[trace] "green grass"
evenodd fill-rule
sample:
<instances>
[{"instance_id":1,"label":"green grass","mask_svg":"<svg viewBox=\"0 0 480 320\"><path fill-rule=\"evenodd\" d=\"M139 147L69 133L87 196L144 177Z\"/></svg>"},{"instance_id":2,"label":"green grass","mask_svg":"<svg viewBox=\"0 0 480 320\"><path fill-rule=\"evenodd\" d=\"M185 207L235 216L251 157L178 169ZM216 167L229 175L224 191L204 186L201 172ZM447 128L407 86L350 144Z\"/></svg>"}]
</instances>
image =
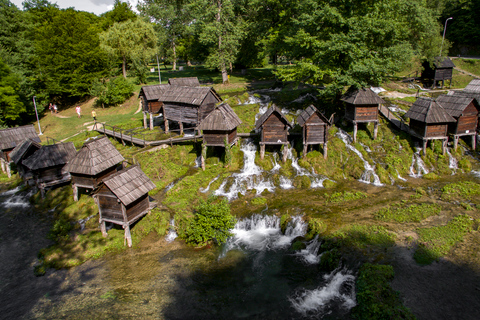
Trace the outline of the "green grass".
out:
<instances>
[{"instance_id":1,"label":"green grass","mask_svg":"<svg viewBox=\"0 0 480 320\"><path fill-rule=\"evenodd\" d=\"M341 192L337 192L330 194L332 195L324 194L327 198L327 202L332 203L336 203L352 201L367 198L366 194L362 192L356 192L345 191Z\"/></svg>"},{"instance_id":2,"label":"green grass","mask_svg":"<svg viewBox=\"0 0 480 320\"><path fill-rule=\"evenodd\" d=\"M394 246L396 236L383 227L381 226L352 224L336 231L329 236L329 238L335 238L340 247L363 249L370 247L384 248Z\"/></svg>"},{"instance_id":3,"label":"green grass","mask_svg":"<svg viewBox=\"0 0 480 320\"><path fill-rule=\"evenodd\" d=\"M480 76L480 60L474 59L461 59L455 58L454 60L453 58L453 63L459 68L463 70L467 71L478 76Z\"/></svg>"},{"instance_id":4,"label":"green grass","mask_svg":"<svg viewBox=\"0 0 480 320\"><path fill-rule=\"evenodd\" d=\"M453 72L452 79L452 83L451 87L454 88L463 88L469 84L469 82L475 78L471 76L460 72L459 71L454 69ZM448 81L445 82L448 83Z\"/></svg>"},{"instance_id":5,"label":"green grass","mask_svg":"<svg viewBox=\"0 0 480 320\"><path fill-rule=\"evenodd\" d=\"M426 265L431 263L448 254L452 247L457 243L463 240L464 236L472 230L474 222L468 215L460 215L450 221L448 225L428 228L421 228L417 230L419 237L419 244L417 249L414 254L414 258L416 262L422 265Z\"/></svg>"},{"instance_id":6,"label":"green grass","mask_svg":"<svg viewBox=\"0 0 480 320\"><path fill-rule=\"evenodd\" d=\"M398 206L392 207L388 206L374 213L374 217L379 220L384 221L393 221L401 223L410 222L419 222L430 216L439 214L441 210L441 206L437 204L431 204L424 203L420 204L415 204L408 206Z\"/></svg>"},{"instance_id":7,"label":"green grass","mask_svg":"<svg viewBox=\"0 0 480 320\"><path fill-rule=\"evenodd\" d=\"M441 197L443 201L460 200L475 200L480 194L480 184L470 181L460 181L462 182L447 184L442 189L442 193Z\"/></svg>"}]
</instances>

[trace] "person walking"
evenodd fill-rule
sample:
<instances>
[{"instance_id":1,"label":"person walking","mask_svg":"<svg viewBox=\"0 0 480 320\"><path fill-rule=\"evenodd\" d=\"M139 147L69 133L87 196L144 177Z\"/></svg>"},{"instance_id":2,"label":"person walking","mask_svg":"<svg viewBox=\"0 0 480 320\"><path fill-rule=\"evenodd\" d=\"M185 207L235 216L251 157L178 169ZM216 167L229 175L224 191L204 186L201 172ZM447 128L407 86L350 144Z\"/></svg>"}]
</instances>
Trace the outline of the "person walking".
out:
<instances>
[{"instance_id":1,"label":"person walking","mask_svg":"<svg viewBox=\"0 0 480 320\"><path fill-rule=\"evenodd\" d=\"M81 119L81 108L78 104L75 109L79 119L80 117Z\"/></svg>"},{"instance_id":2,"label":"person walking","mask_svg":"<svg viewBox=\"0 0 480 320\"><path fill-rule=\"evenodd\" d=\"M53 106L54 113L58 113L57 105L54 103Z\"/></svg>"},{"instance_id":3,"label":"person walking","mask_svg":"<svg viewBox=\"0 0 480 320\"><path fill-rule=\"evenodd\" d=\"M51 102L49 105L49 109L51 113L52 115L53 113L53 106Z\"/></svg>"},{"instance_id":4,"label":"person walking","mask_svg":"<svg viewBox=\"0 0 480 320\"><path fill-rule=\"evenodd\" d=\"M97 116L95 110L91 110L93 111L91 112L94 122L96 122L96 118Z\"/></svg>"}]
</instances>

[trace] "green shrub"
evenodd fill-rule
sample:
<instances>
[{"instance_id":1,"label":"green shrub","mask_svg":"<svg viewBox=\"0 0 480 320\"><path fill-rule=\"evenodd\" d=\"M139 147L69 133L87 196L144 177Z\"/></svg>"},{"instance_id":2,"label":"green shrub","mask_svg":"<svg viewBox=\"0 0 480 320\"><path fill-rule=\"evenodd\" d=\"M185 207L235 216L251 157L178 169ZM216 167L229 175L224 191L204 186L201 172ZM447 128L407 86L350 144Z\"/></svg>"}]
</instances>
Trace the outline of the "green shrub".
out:
<instances>
[{"instance_id":1,"label":"green shrub","mask_svg":"<svg viewBox=\"0 0 480 320\"><path fill-rule=\"evenodd\" d=\"M63 240L68 240L70 231L74 230L73 229L73 225L67 220L63 218L56 219L52 227L47 235L47 238L56 242L59 242Z\"/></svg>"},{"instance_id":2,"label":"green shrub","mask_svg":"<svg viewBox=\"0 0 480 320\"><path fill-rule=\"evenodd\" d=\"M468 181L462 181L462 182L447 184L442 189L442 197L441 195L442 200L447 201L460 198L461 199L472 200L480 194L480 185L474 182Z\"/></svg>"},{"instance_id":3,"label":"green shrub","mask_svg":"<svg viewBox=\"0 0 480 320\"><path fill-rule=\"evenodd\" d=\"M334 181L327 179L323 181L323 187L327 189L334 187L337 184Z\"/></svg>"},{"instance_id":4,"label":"green shrub","mask_svg":"<svg viewBox=\"0 0 480 320\"><path fill-rule=\"evenodd\" d=\"M266 198L262 197L256 197L254 198L249 202L253 205L265 205L267 202Z\"/></svg>"},{"instance_id":5,"label":"green shrub","mask_svg":"<svg viewBox=\"0 0 480 320\"><path fill-rule=\"evenodd\" d=\"M326 272L331 272L340 266L341 256L337 248L334 248L330 250L325 252L321 255L321 256L319 264L319 269Z\"/></svg>"},{"instance_id":6,"label":"green shrub","mask_svg":"<svg viewBox=\"0 0 480 320\"><path fill-rule=\"evenodd\" d=\"M402 305L398 292L394 291L390 284L394 276L394 271L392 266L388 265L375 265L368 263L364 263L360 269L356 283L357 295L357 305L352 310L352 316L356 319L416 319L409 309Z\"/></svg>"},{"instance_id":7,"label":"green shrub","mask_svg":"<svg viewBox=\"0 0 480 320\"><path fill-rule=\"evenodd\" d=\"M236 220L230 213L230 207L226 199L219 200L214 197L210 197L207 201L201 200L199 204L195 209L196 211L194 217L189 220L188 225L185 231L185 239L187 243L198 245L204 245L213 240L218 244L224 243L231 234L230 230L235 226Z\"/></svg>"},{"instance_id":8,"label":"green shrub","mask_svg":"<svg viewBox=\"0 0 480 320\"><path fill-rule=\"evenodd\" d=\"M280 222L280 226L282 233L285 233L287 227L289 222L291 221L291 216L287 214L285 214L281 216Z\"/></svg>"},{"instance_id":9,"label":"green shrub","mask_svg":"<svg viewBox=\"0 0 480 320\"><path fill-rule=\"evenodd\" d=\"M91 93L93 96L97 96L96 105L99 106L115 106L122 103L127 99L133 95L134 89L134 85L130 81L120 76L110 80L104 84L98 83L93 86Z\"/></svg>"},{"instance_id":10,"label":"green shrub","mask_svg":"<svg viewBox=\"0 0 480 320\"><path fill-rule=\"evenodd\" d=\"M306 238L309 239L313 238L315 235L324 233L327 229L327 226L325 222L320 219L316 218L310 218L308 221L308 226L307 231Z\"/></svg>"}]
</instances>

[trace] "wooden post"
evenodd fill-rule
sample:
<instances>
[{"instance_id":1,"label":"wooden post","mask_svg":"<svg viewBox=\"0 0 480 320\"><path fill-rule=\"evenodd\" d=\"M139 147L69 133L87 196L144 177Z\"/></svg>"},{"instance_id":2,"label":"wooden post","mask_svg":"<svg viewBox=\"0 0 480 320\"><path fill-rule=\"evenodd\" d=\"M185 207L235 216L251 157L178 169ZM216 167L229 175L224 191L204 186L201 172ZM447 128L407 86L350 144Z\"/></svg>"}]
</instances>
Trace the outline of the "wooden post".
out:
<instances>
[{"instance_id":1,"label":"wooden post","mask_svg":"<svg viewBox=\"0 0 480 320\"><path fill-rule=\"evenodd\" d=\"M424 138L423 143L423 153L425 157L426 154L426 149L428 141L429 140L425 140Z\"/></svg>"},{"instance_id":2,"label":"wooden post","mask_svg":"<svg viewBox=\"0 0 480 320\"><path fill-rule=\"evenodd\" d=\"M201 166L203 171L205 171L205 162L204 153L206 156L206 150L207 146L204 144L203 146L202 144L201 160Z\"/></svg>"},{"instance_id":3,"label":"wooden post","mask_svg":"<svg viewBox=\"0 0 480 320\"><path fill-rule=\"evenodd\" d=\"M353 139L354 143L356 143L357 129L358 129L357 126L357 122L352 123L354 124L353 133Z\"/></svg>"},{"instance_id":4,"label":"wooden post","mask_svg":"<svg viewBox=\"0 0 480 320\"><path fill-rule=\"evenodd\" d=\"M11 176L11 172L10 163L6 162L6 169L8 178L12 177Z\"/></svg>"},{"instance_id":5,"label":"wooden post","mask_svg":"<svg viewBox=\"0 0 480 320\"><path fill-rule=\"evenodd\" d=\"M164 115L164 119L165 133L168 133L169 131L169 123L167 118L165 118L165 113Z\"/></svg>"},{"instance_id":6,"label":"wooden post","mask_svg":"<svg viewBox=\"0 0 480 320\"><path fill-rule=\"evenodd\" d=\"M453 140L454 144L454 150L457 150L459 136L455 135L454 138L454 142Z\"/></svg>"},{"instance_id":7,"label":"wooden post","mask_svg":"<svg viewBox=\"0 0 480 320\"><path fill-rule=\"evenodd\" d=\"M1 166L3 174L4 173L6 172L5 161L2 157L1 162Z\"/></svg>"},{"instance_id":8,"label":"wooden post","mask_svg":"<svg viewBox=\"0 0 480 320\"><path fill-rule=\"evenodd\" d=\"M303 148L303 152L302 157L305 158L307 153L307 149L308 145L304 144Z\"/></svg>"},{"instance_id":9,"label":"wooden post","mask_svg":"<svg viewBox=\"0 0 480 320\"><path fill-rule=\"evenodd\" d=\"M475 133L476 134L472 135L472 148L474 152L476 149L476 138L477 134Z\"/></svg>"},{"instance_id":10,"label":"wooden post","mask_svg":"<svg viewBox=\"0 0 480 320\"><path fill-rule=\"evenodd\" d=\"M152 113L149 113L150 126L150 130L153 130L153 117Z\"/></svg>"},{"instance_id":11,"label":"wooden post","mask_svg":"<svg viewBox=\"0 0 480 320\"><path fill-rule=\"evenodd\" d=\"M128 224L126 224L125 226L124 224L125 233L125 237L124 244L125 246L125 240L128 246L128 247L132 247L132 240L130 230L130 228Z\"/></svg>"},{"instance_id":12,"label":"wooden post","mask_svg":"<svg viewBox=\"0 0 480 320\"><path fill-rule=\"evenodd\" d=\"M446 151L447 144L448 138L444 139L442 141L442 154L445 155Z\"/></svg>"},{"instance_id":13,"label":"wooden post","mask_svg":"<svg viewBox=\"0 0 480 320\"><path fill-rule=\"evenodd\" d=\"M179 134L182 135L183 133L183 123L181 122L179 122L180 132Z\"/></svg>"},{"instance_id":14,"label":"wooden post","mask_svg":"<svg viewBox=\"0 0 480 320\"><path fill-rule=\"evenodd\" d=\"M373 137L375 141L377 139L378 129L378 121L374 123L374 137Z\"/></svg>"},{"instance_id":15,"label":"wooden post","mask_svg":"<svg viewBox=\"0 0 480 320\"><path fill-rule=\"evenodd\" d=\"M288 147L288 142L282 146L284 147L283 149L282 158L282 162L284 162L285 163L287 159L288 149L287 151Z\"/></svg>"},{"instance_id":16,"label":"wooden post","mask_svg":"<svg viewBox=\"0 0 480 320\"><path fill-rule=\"evenodd\" d=\"M73 195L74 201L78 201L78 188L76 184L72 184L73 191Z\"/></svg>"},{"instance_id":17,"label":"wooden post","mask_svg":"<svg viewBox=\"0 0 480 320\"><path fill-rule=\"evenodd\" d=\"M147 117L146 112L143 112L143 117L144 129L147 129Z\"/></svg>"},{"instance_id":18,"label":"wooden post","mask_svg":"<svg viewBox=\"0 0 480 320\"><path fill-rule=\"evenodd\" d=\"M265 152L265 144L260 144L260 157L263 161L264 158Z\"/></svg>"},{"instance_id":19,"label":"wooden post","mask_svg":"<svg viewBox=\"0 0 480 320\"><path fill-rule=\"evenodd\" d=\"M102 220L100 222L100 227L102 235L102 236L106 238L107 236L108 238L108 232L107 234L105 222L106 221Z\"/></svg>"},{"instance_id":20,"label":"wooden post","mask_svg":"<svg viewBox=\"0 0 480 320\"><path fill-rule=\"evenodd\" d=\"M327 143L326 141L323 146L324 155L324 159L327 159L328 148Z\"/></svg>"},{"instance_id":21,"label":"wooden post","mask_svg":"<svg viewBox=\"0 0 480 320\"><path fill-rule=\"evenodd\" d=\"M45 191L44 187L40 187L41 194L41 198L44 199L45 197Z\"/></svg>"}]
</instances>

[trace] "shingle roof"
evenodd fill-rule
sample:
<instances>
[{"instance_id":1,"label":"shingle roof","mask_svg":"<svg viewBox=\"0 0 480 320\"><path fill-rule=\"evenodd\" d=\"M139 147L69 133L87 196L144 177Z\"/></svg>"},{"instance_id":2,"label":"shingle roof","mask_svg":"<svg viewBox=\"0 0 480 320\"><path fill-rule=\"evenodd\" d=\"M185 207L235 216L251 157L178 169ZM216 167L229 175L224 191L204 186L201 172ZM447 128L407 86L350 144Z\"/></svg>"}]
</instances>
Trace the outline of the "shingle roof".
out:
<instances>
[{"instance_id":1,"label":"shingle roof","mask_svg":"<svg viewBox=\"0 0 480 320\"><path fill-rule=\"evenodd\" d=\"M474 93L480 95L480 79L472 79L469 84L465 87L463 91L469 93Z\"/></svg>"},{"instance_id":2,"label":"shingle roof","mask_svg":"<svg viewBox=\"0 0 480 320\"><path fill-rule=\"evenodd\" d=\"M182 103L200 106L209 93L212 92L219 102L221 99L212 87L198 87L176 86L171 86L166 90L162 94L158 99L159 101L169 103L169 102Z\"/></svg>"},{"instance_id":3,"label":"shingle roof","mask_svg":"<svg viewBox=\"0 0 480 320\"><path fill-rule=\"evenodd\" d=\"M297 123L301 126L303 126L310 117L315 113L317 113L320 118L328 125L332 125L331 124L327 118L312 105L309 105L297 118Z\"/></svg>"},{"instance_id":4,"label":"shingle roof","mask_svg":"<svg viewBox=\"0 0 480 320\"><path fill-rule=\"evenodd\" d=\"M363 105L382 104L386 102L382 99L374 92L369 88L364 88L358 89L351 86L347 91L340 99L341 100L347 103L357 105Z\"/></svg>"},{"instance_id":5,"label":"shingle roof","mask_svg":"<svg viewBox=\"0 0 480 320\"><path fill-rule=\"evenodd\" d=\"M185 86L196 87L201 86L197 77L183 77L181 78L169 78L168 82L170 85L181 86Z\"/></svg>"},{"instance_id":6,"label":"shingle roof","mask_svg":"<svg viewBox=\"0 0 480 320\"><path fill-rule=\"evenodd\" d=\"M123 156L118 151L106 136L86 142L78 152L74 158L69 161L66 167L67 171L72 173L89 175L94 176L112 167L125 160Z\"/></svg>"},{"instance_id":7,"label":"shingle roof","mask_svg":"<svg viewBox=\"0 0 480 320\"><path fill-rule=\"evenodd\" d=\"M242 122L232 108L226 103L223 103L216 108L206 117L201 122L198 127L199 130L220 130L229 131L235 128L242 123Z\"/></svg>"},{"instance_id":8,"label":"shingle roof","mask_svg":"<svg viewBox=\"0 0 480 320\"><path fill-rule=\"evenodd\" d=\"M48 145L44 146L35 152L33 155L22 161L22 164L29 168L31 170L36 170L66 164L70 160L76 155L76 150L72 141L67 143L63 143L52 145Z\"/></svg>"},{"instance_id":9,"label":"shingle roof","mask_svg":"<svg viewBox=\"0 0 480 320\"><path fill-rule=\"evenodd\" d=\"M457 118L461 116L466 107L473 101L477 101L474 98L465 96L457 95L440 95L435 101L442 106L450 115ZM477 107L478 109L478 102Z\"/></svg>"},{"instance_id":10,"label":"shingle roof","mask_svg":"<svg viewBox=\"0 0 480 320\"><path fill-rule=\"evenodd\" d=\"M137 165L134 165L117 172L104 179L103 182L118 198L122 203L126 206L138 199L156 187L155 185Z\"/></svg>"},{"instance_id":11,"label":"shingle roof","mask_svg":"<svg viewBox=\"0 0 480 320\"><path fill-rule=\"evenodd\" d=\"M426 123L440 123L457 122L454 118L448 114L446 110L439 104L432 99L426 98L418 98L415 102L410 108L410 109L405 115L405 117Z\"/></svg>"},{"instance_id":12,"label":"shingle roof","mask_svg":"<svg viewBox=\"0 0 480 320\"><path fill-rule=\"evenodd\" d=\"M453 62L451 61L449 57L435 57L434 64L435 67L438 68L454 68L455 66Z\"/></svg>"},{"instance_id":13,"label":"shingle roof","mask_svg":"<svg viewBox=\"0 0 480 320\"><path fill-rule=\"evenodd\" d=\"M171 87L167 84L156 84L158 85L143 86L140 91L140 96L142 92L143 92L145 96L148 101L158 101L158 99L164 91Z\"/></svg>"},{"instance_id":14,"label":"shingle roof","mask_svg":"<svg viewBox=\"0 0 480 320\"><path fill-rule=\"evenodd\" d=\"M256 122L256 129L259 129L265 121L269 118L271 114L276 113L279 115L281 120L283 120L284 123L289 126L292 127L292 125L284 116L281 111L277 106L273 104Z\"/></svg>"},{"instance_id":15,"label":"shingle roof","mask_svg":"<svg viewBox=\"0 0 480 320\"><path fill-rule=\"evenodd\" d=\"M39 143L41 142L35 130L33 125L28 125L0 130L0 150L5 150L14 148L21 143L26 139L30 138Z\"/></svg>"},{"instance_id":16,"label":"shingle roof","mask_svg":"<svg viewBox=\"0 0 480 320\"><path fill-rule=\"evenodd\" d=\"M30 147L36 148L37 150L41 148L42 147L40 144L30 138L25 140L14 148L11 152L10 155L10 159L16 164L18 164L20 160L24 160L23 159L24 154L28 151Z\"/></svg>"}]
</instances>

